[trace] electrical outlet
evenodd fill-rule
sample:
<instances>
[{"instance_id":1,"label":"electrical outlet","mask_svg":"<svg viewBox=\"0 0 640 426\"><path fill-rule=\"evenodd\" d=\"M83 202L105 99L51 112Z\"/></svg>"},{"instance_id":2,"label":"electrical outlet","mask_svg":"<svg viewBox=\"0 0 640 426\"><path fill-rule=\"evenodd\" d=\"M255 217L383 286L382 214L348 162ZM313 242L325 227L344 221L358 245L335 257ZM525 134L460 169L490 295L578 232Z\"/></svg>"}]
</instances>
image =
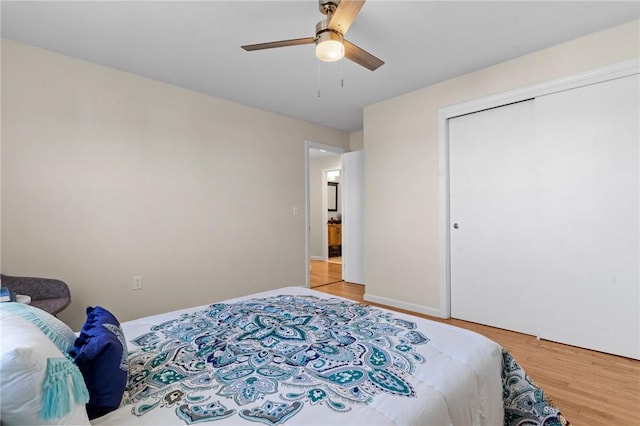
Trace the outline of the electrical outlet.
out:
<instances>
[{"instance_id":1,"label":"electrical outlet","mask_svg":"<svg viewBox=\"0 0 640 426\"><path fill-rule=\"evenodd\" d=\"M141 276L134 276L133 279L133 290L141 290L143 287L143 277Z\"/></svg>"}]
</instances>

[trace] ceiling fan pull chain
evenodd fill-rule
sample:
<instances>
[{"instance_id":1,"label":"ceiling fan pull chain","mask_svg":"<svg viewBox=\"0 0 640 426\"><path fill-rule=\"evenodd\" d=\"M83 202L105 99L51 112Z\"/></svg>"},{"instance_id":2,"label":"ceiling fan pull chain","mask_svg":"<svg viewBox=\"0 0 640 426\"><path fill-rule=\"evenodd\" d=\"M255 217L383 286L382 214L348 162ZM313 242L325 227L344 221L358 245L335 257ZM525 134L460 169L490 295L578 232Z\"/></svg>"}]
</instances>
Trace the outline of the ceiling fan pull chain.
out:
<instances>
[{"instance_id":1,"label":"ceiling fan pull chain","mask_svg":"<svg viewBox=\"0 0 640 426\"><path fill-rule=\"evenodd\" d=\"M344 57L343 57L340 62L341 70L341 88L344 88L344 72L343 74L344 66Z\"/></svg>"},{"instance_id":2,"label":"ceiling fan pull chain","mask_svg":"<svg viewBox=\"0 0 640 426\"><path fill-rule=\"evenodd\" d=\"M320 90L320 62L317 62L317 97L319 98L321 97Z\"/></svg>"}]
</instances>

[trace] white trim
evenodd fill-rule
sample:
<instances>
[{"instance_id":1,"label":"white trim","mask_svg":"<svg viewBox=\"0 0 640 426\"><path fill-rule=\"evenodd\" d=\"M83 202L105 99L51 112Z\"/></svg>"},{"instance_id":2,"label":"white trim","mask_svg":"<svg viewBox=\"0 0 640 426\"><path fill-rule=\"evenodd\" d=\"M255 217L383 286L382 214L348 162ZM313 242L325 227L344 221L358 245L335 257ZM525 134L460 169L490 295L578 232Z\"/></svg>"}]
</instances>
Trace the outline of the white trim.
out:
<instances>
[{"instance_id":1,"label":"white trim","mask_svg":"<svg viewBox=\"0 0 640 426\"><path fill-rule=\"evenodd\" d=\"M309 188L310 184L309 171L309 153L310 145L314 142L306 141L305 139L304 162L304 166L305 174L304 178L305 214L305 279L304 287L310 288L310 250L309 246L310 242L310 201Z\"/></svg>"},{"instance_id":2,"label":"white trim","mask_svg":"<svg viewBox=\"0 0 640 426\"><path fill-rule=\"evenodd\" d=\"M438 271L440 303L438 316L445 318L450 318L450 281L451 277L450 260L449 195L449 170L448 117L443 119L443 114L440 110L439 125L439 167L438 169L439 181L439 264Z\"/></svg>"},{"instance_id":3,"label":"white trim","mask_svg":"<svg viewBox=\"0 0 640 426\"><path fill-rule=\"evenodd\" d=\"M311 149L324 150L330 152L340 155L344 154L347 150L336 146L324 144L322 143L310 141L305 141L306 143L307 153L309 149Z\"/></svg>"},{"instance_id":4,"label":"white trim","mask_svg":"<svg viewBox=\"0 0 640 426\"><path fill-rule=\"evenodd\" d=\"M630 60L589 71L564 77L502 93L496 94L446 107L441 108L439 112L441 125L443 118L446 119L508 104L572 89L632 75L638 73L640 68L640 58Z\"/></svg>"},{"instance_id":5,"label":"white trim","mask_svg":"<svg viewBox=\"0 0 640 426\"><path fill-rule=\"evenodd\" d=\"M365 293L363 297L363 301L370 302L414 312L435 317L440 317L440 309L432 308L405 302L400 301L393 299L377 296L372 295Z\"/></svg>"},{"instance_id":6,"label":"white trim","mask_svg":"<svg viewBox=\"0 0 640 426\"><path fill-rule=\"evenodd\" d=\"M311 255L310 257L310 261L311 260L326 261L327 259L322 258L321 256L317 256Z\"/></svg>"},{"instance_id":7,"label":"white trim","mask_svg":"<svg viewBox=\"0 0 640 426\"><path fill-rule=\"evenodd\" d=\"M309 175L310 171L309 162L309 150L312 149L325 150L340 155L345 154L346 150L342 148L313 141L305 140L304 160L305 180L304 178L305 198L305 278L305 287L310 289L310 279L309 262L311 258L310 255L310 208L310 179Z\"/></svg>"},{"instance_id":8,"label":"white trim","mask_svg":"<svg viewBox=\"0 0 640 426\"><path fill-rule=\"evenodd\" d=\"M449 147L448 120L454 117L529 99L628 76L640 73L640 59L637 58L619 63L521 88L441 108L440 107L438 120L439 138L439 276L440 306L439 313L434 315L444 318L450 318L450 295L451 273L450 269L449 188Z\"/></svg>"}]
</instances>

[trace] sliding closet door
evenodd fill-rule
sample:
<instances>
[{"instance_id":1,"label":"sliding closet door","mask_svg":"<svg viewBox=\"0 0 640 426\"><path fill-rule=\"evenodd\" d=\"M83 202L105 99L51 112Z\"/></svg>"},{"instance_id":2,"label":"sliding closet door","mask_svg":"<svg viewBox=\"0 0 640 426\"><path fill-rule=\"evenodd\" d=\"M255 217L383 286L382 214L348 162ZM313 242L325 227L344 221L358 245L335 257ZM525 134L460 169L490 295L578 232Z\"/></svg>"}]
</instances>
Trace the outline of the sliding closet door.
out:
<instances>
[{"instance_id":1,"label":"sliding closet door","mask_svg":"<svg viewBox=\"0 0 640 426\"><path fill-rule=\"evenodd\" d=\"M449 119L450 178L451 312L452 317L536 335L536 329L530 318L536 312L530 312L531 301L540 296L533 287L534 272L533 251L535 199L534 174L535 170L534 133L534 101L527 101Z\"/></svg>"},{"instance_id":2,"label":"sliding closet door","mask_svg":"<svg viewBox=\"0 0 640 426\"><path fill-rule=\"evenodd\" d=\"M536 335L549 340L640 359L640 76L634 75L538 97L534 100L479 112L449 120L450 169L451 312L453 317Z\"/></svg>"},{"instance_id":3,"label":"sliding closet door","mask_svg":"<svg viewBox=\"0 0 640 426\"><path fill-rule=\"evenodd\" d=\"M639 248L640 230L640 166L639 162L640 78L635 75L537 98L535 104L537 128L537 227L537 299L541 338L640 359L640 252Z\"/></svg>"}]
</instances>

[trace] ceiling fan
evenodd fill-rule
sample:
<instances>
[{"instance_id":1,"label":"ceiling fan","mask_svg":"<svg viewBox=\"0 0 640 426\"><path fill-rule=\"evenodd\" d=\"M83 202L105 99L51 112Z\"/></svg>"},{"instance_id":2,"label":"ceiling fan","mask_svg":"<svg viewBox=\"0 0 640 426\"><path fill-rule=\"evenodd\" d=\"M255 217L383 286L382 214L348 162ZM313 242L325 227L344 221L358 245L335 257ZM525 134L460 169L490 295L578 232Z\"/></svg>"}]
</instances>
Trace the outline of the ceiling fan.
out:
<instances>
[{"instance_id":1,"label":"ceiling fan","mask_svg":"<svg viewBox=\"0 0 640 426\"><path fill-rule=\"evenodd\" d=\"M356 17L366 0L319 0L319 10L328 17L316 23L315 37L310 37L255 44L241 46L245 51L250 51L316 43L316 56L320 61L331 62L339 60L344 57L372 71L383 65L383 61L346 40L344 36Z\"/></svg>"}]
</instances>

